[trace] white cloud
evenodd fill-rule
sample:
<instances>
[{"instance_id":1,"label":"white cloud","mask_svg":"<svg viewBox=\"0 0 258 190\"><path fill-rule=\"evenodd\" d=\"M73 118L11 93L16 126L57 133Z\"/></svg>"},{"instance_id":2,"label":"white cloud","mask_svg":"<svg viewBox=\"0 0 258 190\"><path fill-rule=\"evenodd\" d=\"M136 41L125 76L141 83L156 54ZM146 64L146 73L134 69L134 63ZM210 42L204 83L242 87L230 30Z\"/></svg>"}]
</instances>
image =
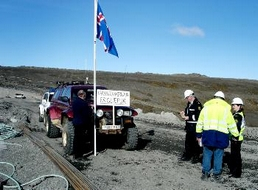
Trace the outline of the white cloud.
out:
<instances>
[{"instance_id":1,"label":"white cloud","mask_svg":"<svg viewBox=\"0 0 258 190\"><path fill-rule=\"evenodd\" d=\"M191 27L187 27L179 25L175 25L177 26L173 26L172 31L174 33L184 36L195 36L204 37L205 35L204 31L200 28L196 26Z\"/></svg>"}]
</instances>

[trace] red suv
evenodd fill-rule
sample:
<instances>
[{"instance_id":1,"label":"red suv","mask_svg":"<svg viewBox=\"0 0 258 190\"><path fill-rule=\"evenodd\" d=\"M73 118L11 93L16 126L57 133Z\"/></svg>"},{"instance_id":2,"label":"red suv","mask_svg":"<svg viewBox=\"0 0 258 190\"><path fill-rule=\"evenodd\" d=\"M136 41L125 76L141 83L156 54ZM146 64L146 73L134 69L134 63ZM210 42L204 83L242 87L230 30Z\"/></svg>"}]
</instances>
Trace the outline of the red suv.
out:
<instances>
[{"instance_id":1,"label":"red suv","mask_svg":"<svg viewBox=\"0 0 258 190\"><path fill-rule=\"evenodd\" d=\"M59 84L51 100L51 104L47 109L45 118L46 122L45 124L47 136L51 138L59 137L62 133L62 143L66 154L73 154L73 148L74 130L72 122L73 116L72 103L74 99L77 95L77 92L82 89L87 93L86 100L92 109L94 111L94 97L94 84L85 84L82 82L59 83ZM96 131L98 136L105 135L112 135L122 137L123 142L123 146L127 150L132 150L136 148L138 143L138 130L134 122L133 116L135 116L138 114L133 108L124 106L116 106L113 108L113 106L96 106ZM89 123L94 129L94 115L92 110L91 119ZM97 85L96 89L106 90L107 88L103 86ZM116 112L113 114L113 110ZM112 117L115 116L115 119Z\"/></svg>"}]
</instances>

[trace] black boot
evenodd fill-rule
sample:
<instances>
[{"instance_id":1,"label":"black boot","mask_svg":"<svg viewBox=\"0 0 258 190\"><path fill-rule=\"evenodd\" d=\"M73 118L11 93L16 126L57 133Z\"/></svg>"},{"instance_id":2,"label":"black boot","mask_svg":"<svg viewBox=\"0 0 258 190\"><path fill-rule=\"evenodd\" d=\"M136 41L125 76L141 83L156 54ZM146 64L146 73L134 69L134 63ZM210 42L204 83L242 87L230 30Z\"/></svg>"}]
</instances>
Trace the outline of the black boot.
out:
<instances>
[{"instance_id":1,"label":"black boot","mask_svg":"<svg viewBox=\"0 0 258 190\"><path fill-rule=\"evenodd\" d=\"M191 159L191 157L184 153L180 159L182 161L190 161Z\"/></svg>"},{"instance_id":2,"label":"black boot","mask_svg":"<svg viewBox=\"0 0 258 190\"><path fill-rule=\"evenodd\" d=\"M192 160L191 161L192 164L195 164L199 162L200 160L199 161L199 156L193 156Z\"/></svg>"}]
</instances>

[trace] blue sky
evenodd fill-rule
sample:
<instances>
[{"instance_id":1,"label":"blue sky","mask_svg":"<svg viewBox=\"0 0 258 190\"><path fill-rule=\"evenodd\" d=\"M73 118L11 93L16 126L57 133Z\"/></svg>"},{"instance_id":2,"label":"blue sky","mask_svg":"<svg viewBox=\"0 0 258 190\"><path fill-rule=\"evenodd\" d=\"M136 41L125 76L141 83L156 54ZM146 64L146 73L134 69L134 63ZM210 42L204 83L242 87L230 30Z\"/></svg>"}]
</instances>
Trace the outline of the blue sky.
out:
<instances>
[{"instance_id":1,"label":"blue sky","mask_svg":"<svg viewBox=\"0 0 258 190\"><path fill-rule=\"evenodd\" d=\"M104 52L102 41L97 40L96 49L96 71L157 73L162 74L197 73L213 77L234 78L253 79L258 80L257 68L258 60L258 0L183 0L144 1L132 0L128 1L120 0L98 0L105 16L120 58ZM0 66L33 66L88 70L93 70L93 35L93 0L0 0Z\"/></svg>"}]
</instances>

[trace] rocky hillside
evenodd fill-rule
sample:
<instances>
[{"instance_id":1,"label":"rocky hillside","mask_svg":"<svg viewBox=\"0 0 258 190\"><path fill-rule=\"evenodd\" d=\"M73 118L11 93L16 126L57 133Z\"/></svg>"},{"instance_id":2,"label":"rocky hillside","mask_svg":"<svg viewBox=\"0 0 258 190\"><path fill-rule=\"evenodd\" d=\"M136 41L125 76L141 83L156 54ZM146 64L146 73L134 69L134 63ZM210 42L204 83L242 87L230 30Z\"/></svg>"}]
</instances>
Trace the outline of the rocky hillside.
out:
<instances>
[{"instance_id":1,"label":"rocky hillside","mask_svg":"<svg viewBox=\"0 0 258 190\"><path fill-rule=\"evenodd\" d=\"M247 125L251 127L258 127L258 121L256 118L258 115L258 81L256 80L233 79L225 78L213 78L196 74L189 74L191 75L181 74L166 75L147 73L122 73L97 71L97 83L105 86L113 90L126 90L131 92L131 106L137 108L141 108L145 113L150 112L159 113L163 111L168 112L172 112L176 114L185 107L186 103L182 96L185 89L192 89L195 93L199 100L203 103L213 97L214 93L219 90L221 90L225 93L226 99L230 104L232 98L237 96L243 99L245 103L245 108ZM21 88L37 92L41 94L50 87L56 87L56 81L84 81L88 77L90 82L93 82L93 71L60 69L50 68L28 67L4 67L0 66L0 87L6 87L15 88L18 90Z\"/></svg>"}]
</instances>

